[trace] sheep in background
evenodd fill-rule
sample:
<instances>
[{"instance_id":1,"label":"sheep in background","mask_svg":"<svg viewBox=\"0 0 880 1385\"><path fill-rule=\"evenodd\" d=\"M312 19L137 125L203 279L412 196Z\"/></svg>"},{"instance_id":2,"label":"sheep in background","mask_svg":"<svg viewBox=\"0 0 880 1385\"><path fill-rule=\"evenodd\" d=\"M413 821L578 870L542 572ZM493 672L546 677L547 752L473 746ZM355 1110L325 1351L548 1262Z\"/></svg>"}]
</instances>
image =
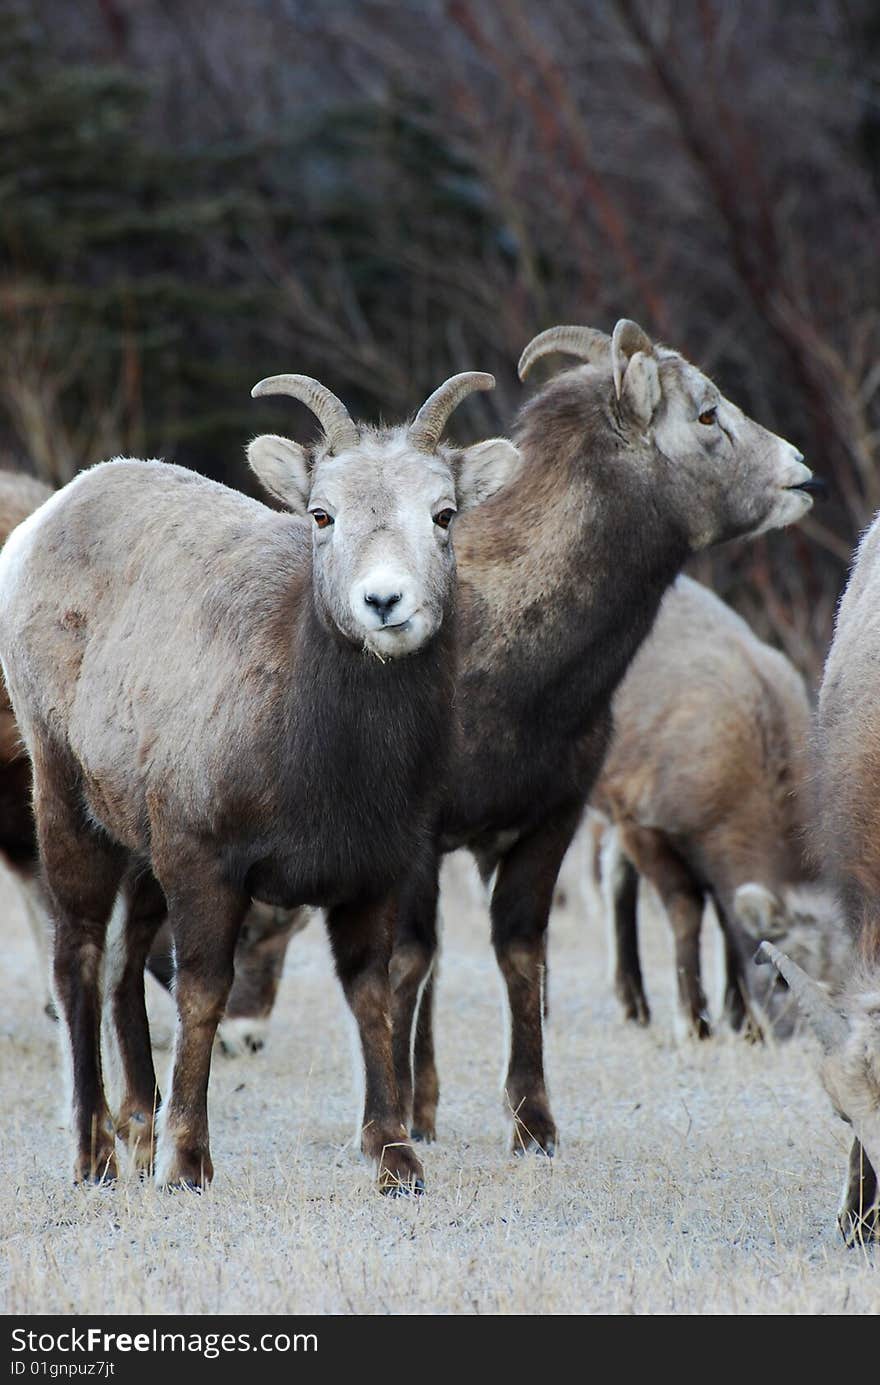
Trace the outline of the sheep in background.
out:
<instances>
[{"instance_id":1,"label":"sheep in background","mask_svg":"<svg viewBox=\"0 0 880 1385\"><path fill-rule=\"evenodd\" d=\"M811 971L829 980L846 964L834 902L808 853L812 807L806 758L812 716L804 680L785 656L757 638L745 622L711 591L683 575L667 592L650 635L639 650L613 701L614 736L591 802L615 824L602 849L602 869L610 936L613 940L615 988L626 1018L647 1024L650 1016L638 954L636 898L639 873L656 888L673 932L679 1008L685 1028L703 1038L711 1032L700 972L700 931L705 903L712 899L724 934L728 970L724 1011L735 1028L742 1025L750 991L742 964L762 937L787 938Z\"/></svg>"},{"instance_id":2,"label":"sheep in background","mask_svg":"<svg viewBox=\"0 0 880 1385\"><path fill-rule=\"evenodd\" d=\"M850 579L841 601L820 690L815 737L819 840L827 869L836 886L842 914L852 939L856 960L846 985L830 1000L808 975L770 941L763 942L760 954L778 968L822 1044L821 1078L838 1114L851 1124L855 1136L838 1214L840 1227L849 1242L880 1237L880 864L880 516L871 525L858 548Z\"/></svg>"},{"instance_id":3,"label":"sheep in background","mask_svg":"<svg viewBox=\"0 0 880 1385\"><path fill-rule=\"evenodd\" d=\"M446 767L456 660L455 567L450 531L456 509L492 494L519 464L514 447L496 439L461 452L438 441L451 410L471 391L492 386L491 375L455 376L432 395L409 426L375 429L357 425L339 400L315 380L293 374L260 383L255 394L286 393L308 404L324 428L323 440L310 449L271 434L251 442L248 460L266 488L295 513L281 513L182 468L153 462L115 461L81 474L19 527L0 555L0 652L15 713L32 760L38 840L55 922L54 976L72 1063L75 1178L88 1181L114 1175L116 1134L149 1162L156 1083L142 992L145 961L166 906L174 945L177 1028L170 1095L160 1106L155 1171L159 1184L201 1187L212 1178L206 1099L213 1041L232 983L235 940L252 896L281 907L323 905L339 977L360 1031L367 1081L362 1143L385 1189L421 1186L422 1167L408 1144L392 1062L388 963L392 890L425 850L434 801ZM127 920L107 961L106 997L122 1075L122 1099L111 1120L102 1083L100 975L109 917L120 889Z\"/></svg>"}]
</instances>

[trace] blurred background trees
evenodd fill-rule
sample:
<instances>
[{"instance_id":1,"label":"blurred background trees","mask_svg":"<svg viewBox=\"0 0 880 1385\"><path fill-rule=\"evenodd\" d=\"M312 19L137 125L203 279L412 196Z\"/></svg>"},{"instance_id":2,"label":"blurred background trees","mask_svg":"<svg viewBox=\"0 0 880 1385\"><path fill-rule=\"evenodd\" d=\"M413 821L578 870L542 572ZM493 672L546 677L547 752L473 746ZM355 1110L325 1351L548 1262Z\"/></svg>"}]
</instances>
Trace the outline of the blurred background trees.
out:
<instances>
[{"instance_id":1,"label":"blurred background trees","mask_svg":"<svg viewBox=\"0 0 880 1385\"><path fill-rule=\"evenodd\" d=\"M494 370L500 387L462 411L463 436L507 428L521 396L514 362L536 330L566 320L609 328L626 314L692 357L748 412L794 441L834 484L834 501L803 529L721 552L699 570L810 673L820 664L852 543L880 503L880 8L871 0L325 0L0 0L0 435L6 459L60 483L82 466L116 453L158 454L246 487L242 444L262 426L303 433L311 425L292 403L258 408L248 397L254 380L283 369L317 374L359 412L397 416L410 411L449 372L470 367Z\"/></svg>"}]
</instances>

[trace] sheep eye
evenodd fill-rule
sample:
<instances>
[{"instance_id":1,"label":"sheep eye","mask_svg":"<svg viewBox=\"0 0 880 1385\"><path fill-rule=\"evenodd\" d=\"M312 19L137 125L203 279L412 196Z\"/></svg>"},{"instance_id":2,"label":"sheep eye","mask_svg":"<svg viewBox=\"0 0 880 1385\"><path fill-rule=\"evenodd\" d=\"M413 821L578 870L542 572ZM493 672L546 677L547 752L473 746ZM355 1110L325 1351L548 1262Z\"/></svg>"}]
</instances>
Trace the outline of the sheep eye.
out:
<instances>
[{"instance_id":1,"label":"sheep eye","mask_svg":"<svg viewBox=\"0 0 880 1385\"><path fill-rule=\"evenodd\" d=\"M456 513L454 509L448 508L439 512L434 518L434 522L443 530L447 530L452 520Z\"/></svg>"},{"instance_id":2,"label":"sheep eye","mask_svg":"<svg viewBox=\"0 0 880 1385\"><path fill-rule=\"evenodd\" d=\"M710 426L716 422L717 407L713 406L703 410L699 415L698 421L703 425Z\"/></svg>"},{"instance_id":3,"label":"sheep eye","mask_svg":"<svg viewBox=\"0 0 880 1385\"><path fill-rule=\"evenodd\" d=\"M316 524L319 529L325 529L334 523L333 517L321 510L314 510L310 512Z\"/></svg>"}]
</instances>

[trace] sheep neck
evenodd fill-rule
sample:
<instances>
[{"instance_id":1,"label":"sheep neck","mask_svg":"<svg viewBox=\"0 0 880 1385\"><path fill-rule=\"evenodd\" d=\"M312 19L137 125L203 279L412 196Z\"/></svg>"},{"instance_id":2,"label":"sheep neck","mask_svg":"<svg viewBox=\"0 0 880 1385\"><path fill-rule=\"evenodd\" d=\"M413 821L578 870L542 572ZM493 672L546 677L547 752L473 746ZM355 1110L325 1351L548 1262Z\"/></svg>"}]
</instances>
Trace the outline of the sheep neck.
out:
<instances>
[{"instance_id":1,"label":"sheep neck","mask_svg":"<svg viewBox=\"0 0 880 1385\"><path fill-rule=\"evenodd\" d=\"M557 717L562 735L570 736L591 724L597 706L608 700L652 623L663 595L690 553L685 527L676 515L663 507L663 489L651 471L651 459L620 445L593 451L586 447L564 449L554 458L543 456L527 434L520 442L526 457L518 481L492 501L457 538L462 620L461 680L479 677L504 686L513 700L531 704L545 718Z\"/></svg>"}]
</instances>

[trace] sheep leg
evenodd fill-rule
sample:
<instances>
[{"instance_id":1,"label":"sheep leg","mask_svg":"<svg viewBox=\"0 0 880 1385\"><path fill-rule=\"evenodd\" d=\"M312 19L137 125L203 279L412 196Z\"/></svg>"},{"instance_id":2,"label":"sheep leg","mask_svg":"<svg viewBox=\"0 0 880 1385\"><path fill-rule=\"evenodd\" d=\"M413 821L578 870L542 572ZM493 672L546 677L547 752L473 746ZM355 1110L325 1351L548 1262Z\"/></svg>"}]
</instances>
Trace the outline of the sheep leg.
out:
<instances>
[{"instance_id":1,"label":"sheep leg","mask_svg":"<svg viewBox=\"0 0 880 1385\"><path fill-rule=\"evenodd\" d=\"M726 976L723 1006L724 1016L731 1029L737 1032L742 1030L749 1016L749 1010L746 998L745 984L739 955L725 927L724 932L724 943Z\"/></svg>"},{"instance_id":2,"label":"sheep leg","mask_svg":"<svg viewBox=\"0 0 880 1385\"><path fill-rule=\"evenodd\" d=\"M724 941L725 981L723 1008L724 1019L734 1032L741 1033L752 1042L762 1041L763 1035L760 1020L753 1007L747 977L753 972L752 959L754 951L754 942L746 939L730 903L726 904L718 891L712 893Z\"/></svg>"},{"instance_id":3,"label":"sheep leg","mask_svg":"<svg viewBox=\"0 0 880 1385\"><path fill-rule=\"evenodd\" d=\"M855 1138L850 1151L847 1173L838 1214L838 1223L844 1239L849 1246L869 1242L874 1238L880 1239L880 1187L877 1174L867 1157L859 1140Z\"/></svg>"},{"instance_id":4,"label":"sheep leg","mask_svg":"<svg viewBox=\"0 0 880 1385\"><path fill-rule=\"evenodd\" d=\"M286 954L291 938L304 927L308 917L308 909L282 910L254 902L245 918L235 952L235 978L224 1017L218 1031L219 1043L228 1055L237 1056L245 1052L257 1053L263 1047L265 1030L276 1000Z\"/></svg>"},{"instance_id":5,"label":"sheep leg","mask_svg":"<svg viewBox=\"0 0 880 1385\"><path fill-rule=\"evenodd\" d=\"M178 856L173 878L166 871L156 871L166 896L175 957L175 996L177 1015L171 1089L159 1113L155 1176L159 1186L201 1189L213 1178L207 1111L207 1095L213 1043L233 983L235 942L249 901L245 894L200 868L198 862L188 861L184 868Z\"/></svg>"},{"instance_id":6,"label":"sheep leg","mask_svg":"<svg viewBox=\"0 0 880 1385\"><path fill-rule=\"evenodd\" d=\"M114 1178L117 1172L113 1128L104 1093L100 1046L102 962L108 923L125 865L125 853L87 821L82 805L82 786L75 763L48 744L37 741L34 747L34 806L40 847L54 925L53 971L55 992L62 1019L71 1089L71 1125L74 1143L74 1177L76 1182L99 1182Z\"/></svg>"},{"instance_id":7,"label":"sheep leg","mask_svg":"<svg viewBox=\"0 0 880 1385\"><path fill-rule=\"evenodd\" d=\"M327 915L327 927L337 971L347 1001L358 1026L365 1071L365 1099L361 1141L363 1153L375 1163L380 1191L391 1193L423 1190L423 1169L409 1143L394 1066L389 969L391 959L393 900L367 903L359 902L334 907Z\"/></svg>"},{"instance_id":8,"label":"sheep leg","mask_svg":"<svg viewBox=\"0 0 880 1385\"><path fill-rule=\"evenodd\" d=\"M626 1020L642 1025L650 1024L650 1009L645 992L638 947L638 871L623 853L618 832L613 828L606 834L601 853L601 878L607 919L610 924L610 945L613 953L614 987Z\"/></svg>"},{"instance_id":9,"label":"sheep leg","mask_svg":"<svg viewBox=\"0 0 880 1385\"><path fill-rule=\"evenodd\" d=\"M638 871L655 886L663 904L673 932L679 1012L686 1030L702 1040L711 1034L707 1003L701 980L700 937L704 900L703 888L663 833L657 830L628 824L622 831L622 848Z\"/></svg>"},{"instance_id":10,"label":"sheep leg","mask_svg":"<svg viewBox=\"0 0 880 1385\"><path fill-rule=\"evenodd\" d=\"M255 1053L262 1049L267 1021L274 1007L288 947L292 937L306 926L311 913L307 907L284 911L253 901L241 929L235 953L235 977L224 1017L218 1028L218 1042L228 1056L239 1056L247 1051ZM174 972L170 933L166 926L160 929L152 945L147 964L149 971L166 990L172 990Z\"/></svg>"},{"instance_id":11,"label":"sheep leg","mask_svg":"<svg viewBox=\"0 0 880 1385\"><path fill-rule=\"evenodd\" d=\"M492 941L506 988L510 1010L510 1051L504 1098L513 1117L513 1151L520 1154L531 1148L553 1156L558 1138L545 1085L543 1054L543 980L547 927L559 870L581 816L581 804L566 806L528 835L520 838L503 856L498 867L491 902Z\"/></svg>"},{"instance_id":12,"label":"sheep leg","mask_svg":"<svg viewBox=\"0 0 880 1385\"><path fill-rule=\"evenodd\" d=\"M412 873L399 892L394 916L393 947L390 966L394 1064L404 1121L417 1139L432 1141L435 1137L436 1115L439 1087L433 1056L432 1011L430 995L426 996L437 952L437 906L439 886L437 857L432 857Z\"/></svg>"},{"instance_id":13,"label":"sheep leg","mask_svg":"<svg viewBox=\"0 0 880 1385\"><path fill-rule=\"evenodd\" d=\"M152 1166L154 1151L154 1116L161 1102L154 1068L144 989L144 970L155 936L167 915L166 899L153 875L141 872L124 882L112 919L105 972L105 998L103 1027L108 1069L115 1068L117 1089L111 1097L117 1136L128 1145L136 1166L145 1170Z\"/></svg>"},{"instance_id":14,"label":"sheep leg","mask_svg":"<svg viewBox=\"0 0 880 1385\"><path fill-rule=\"evenodd\" d=\"M439 1098L439 1081L435 1058L433 1025L434 1021L434 996L437 971L436 958L422 990L418 1009L413 1048L413 1098L412 1135L414 1140L429 1142L434 1140L436 1135L436 1114Z\"/></svg>"}]
</instances>

